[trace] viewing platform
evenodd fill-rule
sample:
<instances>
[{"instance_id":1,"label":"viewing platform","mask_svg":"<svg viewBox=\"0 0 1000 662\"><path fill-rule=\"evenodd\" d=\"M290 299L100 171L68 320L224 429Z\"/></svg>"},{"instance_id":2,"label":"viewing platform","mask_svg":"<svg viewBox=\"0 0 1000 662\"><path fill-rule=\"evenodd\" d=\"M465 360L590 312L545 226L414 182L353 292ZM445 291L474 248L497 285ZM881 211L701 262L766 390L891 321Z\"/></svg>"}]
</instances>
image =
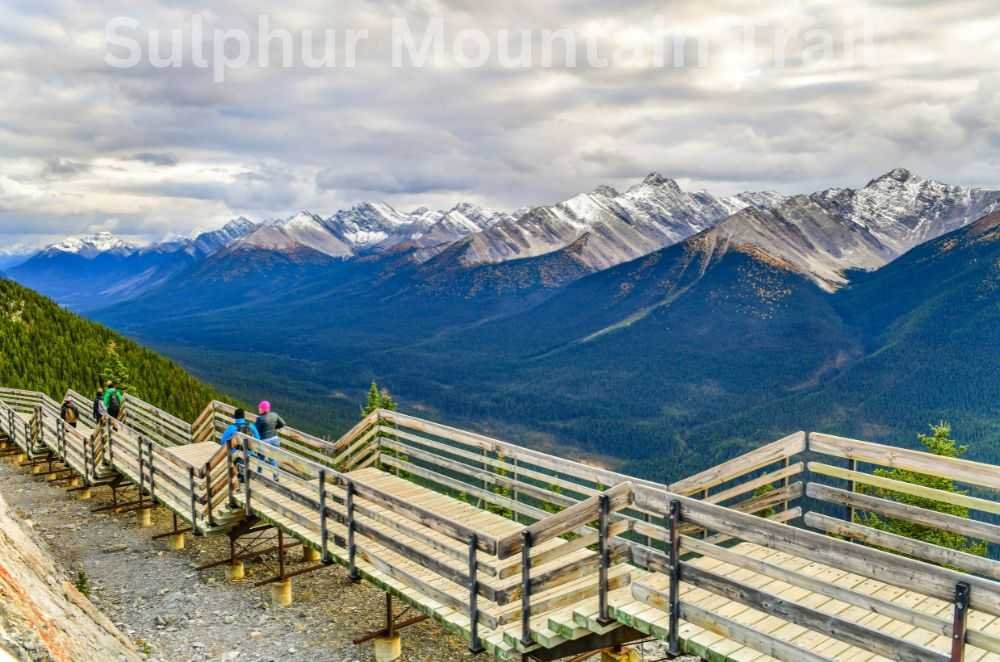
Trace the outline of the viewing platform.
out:
<instances>
[{"instance_id":1,"label":"viewing platform","mask_svg":"<svg viewBox=\"0 0 1000 662\"><path fill-rule=\"evenodd\" d=\"M59 417L59 403L40 393L0 388L0 454L86 499L98 486L113 490L113 510L136 512L143 527L152 508L165 507L174 514L168 546L179 550L191 536L228 536L230 555L201 569L225 566L232 579L243 579L245 565L269 554L278 557L277 574L255 585L270 585L273 603L286 606L296 599L293 584L335 563L387 593L385 628L358 638L374 643L376 660L398 660L406 626L429 617L466 642L470 650L504 660L567 660L598 652L606 662L631 660L628 643L661 639L670 652L738 662L843 660L970 661L1000 659L1000 565L991 554L977 556L868 526L858 513L903 520L985 543L992 552L1000 541L999 469L995 466L819 433L798 432L670 485L658 484L396 412L376 410L334 443L288 427L280 431L280 448L239 434L239 448L230 454L217 441L236 413L232 405L212 401L195 421L187 422L128 394L120 420L66 426ZM877 468L894 468L951 479L960 492L938 490L876 474ZM967 509L971 517L961 517L893 499L896 494ZM302 545L308 565L288 570L287 549ZM83 413L91 408L85 397L68 392ZM394 602L409 607L409 619L395 614Z\"/></svg>"}]
</instances>

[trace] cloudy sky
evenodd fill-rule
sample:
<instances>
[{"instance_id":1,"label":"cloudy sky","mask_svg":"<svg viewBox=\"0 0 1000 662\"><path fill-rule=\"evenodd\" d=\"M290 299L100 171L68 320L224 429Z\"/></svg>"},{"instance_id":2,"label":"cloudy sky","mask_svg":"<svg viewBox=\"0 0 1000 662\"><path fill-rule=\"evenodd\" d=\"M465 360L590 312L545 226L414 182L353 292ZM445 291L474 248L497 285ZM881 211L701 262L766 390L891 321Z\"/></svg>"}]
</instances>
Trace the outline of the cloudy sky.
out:
<instances>
[{"instance_id":1,"label":"cloudy sky","mask_svg":"<svg viewBox=\"0 0 1000 662\"><path fill-rule=\"evenodd\" d=\"M655 169L692 187L722 192L767 188L790 192L859 184L897 165L950 182L1000 188L1000 17L995 0L841 0L762 3L756 0L484 2L477 0L308 0L291 3L226 0L200 3L183 0L4 0L0 5L0 247L101 230L147 239L213 227L241 213L255 219L283 216L303 207L326 215L362 200L381 199L401 208L448 207L463 199L502 208L553 202L604 183L622 187ZM287 33L264 43L261 22L268 30Z\"/></svg>"}]
</instances>

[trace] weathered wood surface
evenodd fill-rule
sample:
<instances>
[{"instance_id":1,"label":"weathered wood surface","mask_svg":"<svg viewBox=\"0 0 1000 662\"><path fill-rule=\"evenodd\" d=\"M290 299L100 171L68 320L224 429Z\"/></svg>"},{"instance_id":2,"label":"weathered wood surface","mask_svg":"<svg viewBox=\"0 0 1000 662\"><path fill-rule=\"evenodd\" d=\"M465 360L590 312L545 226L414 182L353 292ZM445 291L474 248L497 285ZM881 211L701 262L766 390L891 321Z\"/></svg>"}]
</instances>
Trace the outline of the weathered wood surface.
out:
<instances>
[{"instance_id":1,"label":"weathered wood surface","mask_svg":"<svg viewBox=\"0 0 1000 662\"><path fill-rule=\"evenodd\" d=\"M184 446L172 447L165 449L165 453L175 458L185 465L196 469L197 471L202 472L204 465L210 462L219 454L221 447L219 444L211 442L201 442L203 443L189 444Z\"/></svg>"},{"instance_id":2,"label":"weathered wood surface","mask_svg":"<svg viewBox=\"0 0 1000 662\"><path fill-rule=\"evenodd\" d=\"M808 513L805 517L805 521L808 526L834 535L859 541L885 549L890 549L928 562L956 568L972 573L1000 580L1000 563L990 559L943 547L858 524L835 519L818 513ZM1000 584L995 583L987 589L995 594L1000 590Z\"/></svg>"},{"instance_id":3,"label":"weathered wood surface","mask_svg":"<svg viewBox=\"0 0 1000 662\"><path fill-rule=\"evenodd\" d=\"M768 592L747 586L739 582L700 568L696 565L682 563L682 580L709 591L795 624L840 640L859 648L905 662L948 662L949 658L918 645L912 644L869 627L806 607Z\"/></svg>"},{"instance_id":4,"label":"weathered wood surface","mask_svg":"<svg viewBox=\"0 0 1000 662\"><path fill-rule=\"evenodd\" d=\"M869 485L889 491L905 494L992 514L1000 515L1000 502L971 496L967 494L946 491L857 471L851 471L843 468L816 462L809 462L808 467L809 471L816 474L853 482Z\"/></svg>"},{"instance_id":5,"label":"weathered wood surface","mask_svg":"<svg viewBox=\"0 0 1000 662\"><path fill-rule=\"evenodd\" d=\"M950 647L950 634L942 634L942 624L946 619L949 632L952 608L949 602L933 599L917 591L899 588L809 560L748 543L741 543L735 547L722 550L722 555L731 555L728 560L705 556L687 562L748 587L772 593L783 600L868 627L907 643L930 649L936 655L948 654ZM690 603L753 629L758 634L783 640L788 644L837 660L869 659L872 654L813 630L794 625L755 608L682 582L680 589L682 604ZM654 625L666 622L668 577L657 573L633 583L632 592L648 609L631 609L627 619L617 615L620 620L645 631L643 623ZM969 615L970 630L967 635L967 660L995 660L1000 658L992 649L996 646L996 634L1000 619L973 610ZM695 635L687 649L709 659L745 659L743 655L735 651L733 641L714 636ZM911 610L932 625L928 630L897 619L880 607L887 603L897 610ZM806 578L827 589L821 593L771 574L757 573L761 563L766 567L777 568L797 579ZM839 591L853 601L843 600L830 589ZM862 603L870 599L875 608Z\"/></svg>"},{"instance_id":6,"label":"weathered wood surface","mask_svg":"<svg viewBox=\"0 0 1000 662\"><path fill-rule=\"evenodd\" d=\"M792 457L806 449L806 435L804 431L796 433L726 462L672 484L668 488L671 492L686 495L694 494L717 486L731 480Z\"/></svg>"},{"instance_id":7,"label":"weathered wood surface","mask_svg":"<svg viewBox=\"0 0 1000 662\"><path fill-rule=\"evenodd\" d=\"M866 511L887 517L900 519L936 529L1000 544L1000 527L987 523L930 510L903 503L856 492L851 492L818 483L809 483L806 493L809 497L841 505L849 506L857 510Z\"/></svg>"},{"instance_id":8,"label":"weathered wood surface","mask_svg":"<svg viewBox=\"0 0 1000 662\"><path fill-rule=\"evenodd\" d=\"M815 572L808 574L792 568L787 555L770 555L783 563L772 562L734 550L685 536L682 540L682 550L715 559L735 567L739 567L799 588L879 614L932 632L939 636L951 638L953 634L952 621L908 606L928 602L919 596L915 599L903 600L899 594L893 595L894 600L882 599L872 592L866 593L854 589L854 585L871 589L871 582L863 582L859 576L852 586L849 580L840 585L836 581L848 578L848 573L835 574L828 572L820 579ZM1000 654L1000 638L974 630L969 630L967 634L968 644ZM879 590L886 585L878 583Z\"/></svg>"},{"instance_id":9,"label":"weathered wood surface","mask_svg":"<svg viewBox=\"0 0 1000 662\"><path fill-rule=\"evenodd\" d=\"M857 440L819 433L810 433L809 438L809 449L816 452L892 468L903 469L934 476L949 478L959 482L994 489L1000 489L1000 471L994 466L957 458L946 457L924 452L888 446Z\"/></svg>"},{"instance_id":10,"label":"weathered wood surface","mask_svg":"<svg viewBox=\"0 0 1000 662\"><path fill-rule=\"evenodd\" d=\"M609 512L613 513L631 504L632 485L629 481L610 488L601 495L591 497L531 525L526 528L533 544L544 542L597 519L599 511L599 501L603 496L609 499ZM501 560L519 552L523 545L523 538L520 532L499 541L497 555Z\"/></svg>"},{"instance_id":11,"label":"weathered wood surface","mask_svg":"<svg viewBox=\"0 0 1000 662\"><path fill-rule=\"evenodd\" d=\"M952 600L956 584L963 581L972 584L972 602L974 608L1000 616L1000 584L912 559L830 537L822 534L777 523L690 498L637 486L634 495L636 502L650 508L674 498L681 502L684 521L696 524L701 527L770 548L779 549L869 577L876 578L904 587L920 586L929 595L945 600ZM810 517L821 517L811 512L805 516L808 525Z\"/></svg>"},{"instance_id":12,"label":"weathered wood surface","mask_svg":"<svg viewBox=\"0 0 1000 662\"><path fill-rule=\"evenodd\" d=\"M703 558L685 562L686 578L697 584L682 589L682 636L687 647L714 659L758 659L762 654L784 659L867 659L862 649L891 658L938 660L951 627L946 610L957 580L972 584L973 615L967 637L972 661L998 649L1000 583L781 524L802 514L800 507L781 511L770 521L747 514L787 504L803 494L803 463L795 457L805 449L806 434L793 435L676 484L703 500L665 492L662 486L404 415L377 411L334 443L292 431L282 449L247 442L262 457L251 457L252 511L315 547L320 544L319 471L327 472L327 519L337 562L346 562L346 481L354 483L359 568L367 579L392 591L461 636L469 637L467 541L475 534L480 553L476 566L484 640L491 653L505 658L603 630L596 622L596 506L602 493L612 499L610 605L617 622L665 637L661 598L648 573L623 562L629 560L655 570L666 567L666 556L641 542L663 541L663 518L669 499L681 500L684 532L706 531L705 541L684 535L682 548ZM187 521L194 496L196 523L206 528L210 514L225 515L230 479L225 450L215 442L235 408L215 402L189 425L139 401L111 434L115 469L152 490L155 497ZM992 524L899 509L903 504L809 483L808 496L895 516L905 515L995 542L1000 538ZM31 434L53 447L59 404L42 394L12 393L17 425L35 426ZM518 552L524 528L533 537L531 647L520 643L520 564L506 558ZM864 461L875 445L814 434L819 447ZM948 464L949 477L965 483L989 487L984 464ZM914 471L927 460L918 452L883 449L881 459ZM773 548L759 559L715 544L733 537ZM531 523L525 526L447 495L459 493ZM79 436L69 433L57 452L79 461ZM994 513L998 510L990 500L955 494L967 506ZM812 463L832 478L855 479L854 472ZM909 601L912 587L919 587L930 610ZM371 466L407 472L416 485ZM817 515L810 512L806 521L833 527ZM103 437L88 451L102 453ZM768 484L775 488L764 495L755 492ZM877 593L861 589L872 584L882 586Z\"/></svg>"}]
</instances>

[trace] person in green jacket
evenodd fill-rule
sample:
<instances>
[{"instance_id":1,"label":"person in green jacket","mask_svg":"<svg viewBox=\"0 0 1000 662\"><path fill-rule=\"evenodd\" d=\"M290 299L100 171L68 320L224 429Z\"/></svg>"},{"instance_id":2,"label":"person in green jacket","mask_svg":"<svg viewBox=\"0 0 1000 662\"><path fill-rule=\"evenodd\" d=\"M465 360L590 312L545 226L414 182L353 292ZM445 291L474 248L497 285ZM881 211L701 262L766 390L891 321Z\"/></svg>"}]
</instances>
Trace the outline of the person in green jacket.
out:
<instances>
[{"instance_id":1,"label":"person in green jacket","mask_svg":"<svg viewBox=\"0 0 1000 662\"><path fill-rule=\"evenodd\" d=\"M117 419L120 417L122 406L124 399L124 392L119 388L113 382L109 381L105 390L103 398L105 409L111 417Z\"/></svg>"}]
</instances>

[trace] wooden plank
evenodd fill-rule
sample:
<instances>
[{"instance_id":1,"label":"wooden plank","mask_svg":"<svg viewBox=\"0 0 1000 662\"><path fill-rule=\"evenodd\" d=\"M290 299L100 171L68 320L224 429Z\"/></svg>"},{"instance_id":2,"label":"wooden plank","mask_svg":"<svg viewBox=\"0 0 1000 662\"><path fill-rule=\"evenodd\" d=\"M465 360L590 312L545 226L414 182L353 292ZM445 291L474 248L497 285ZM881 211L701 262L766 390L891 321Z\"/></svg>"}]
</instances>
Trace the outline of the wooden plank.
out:
<instances>
[{"instance_id":1,"label":"wooden plank","mask_svg":"<svg viewBox=\"0 0 1000 662\"><path fill-rule=\"evenodd\" d=\"M502 453L511 459L515 458L564 475L570 475L588 482L605 486L617 485L625 480L655 488L660 486L656 483L639 479L571 460L561 458L475 433L390 411L380 410L381 418L395 424L421 432L448 439L454 442L496 453Z\"/></svg>"},{"instance_id":2,"label":"wooden plank","mask_svg":"<svg viewBox=\"0 0 1000 662\"><path fill-rule=\"evenodd\" d=\"M399 459L390 456L382 455L381 460L384 466L397 468L446 488L479 498L485 503L509 509L514 512L535 519L543 519L551 514L546 511L509 498L442 475L438 473Z\"/></svg>"},{"instance_id":3,"label":"wooden plank","mask_svg":"<svg viewBox=\"0 0 1000 662\"><path fill-rule=\"evenodd\" d=\"M532 596L569 582L589 577L596 585L597 579L597 570L600 565L600 559L599 555L588 550L578 550L567 555L565 563L546 568L532 568L530 575L531 588L530 592ZM515 582L497 592L497 604L503 605L520 599L522 592L522 586L520 582ZM622 549L609 551L611 565L617 564L628 557Z\"/></svg>"},{"instance_id":4,"label":"wooden plank","mask_svg":"<svg viewBox=\"0 0 1000 662\"><path fill-rule=\"evenodd\" d=\"M1000 579L1000 563L990 559L950 549L854 523L847 522L815 513L807 513L805 521L808 526L836 535L857 540L886 549L891 549L903 554L934 563L952 567L995 579ZM992 590L996 591L998 587L993 585Z\"/></svg>"},{"instance_id":5,"label":"wooden plank","mask_svg":"<svg viewBox=\"0 0 1000 662\"><path fill-rule=\"evenodd\" d=\"M502 486L511 490L530 495L539 500L561 507L565 507L579 502L579 500L564 496L555 492L496 473L483 470L465 463L445 458L440 455L421 450L408 445L380 437L380 446L435 465L466 476L480 483L485 482L490 484ZM379 430L389 429L383 427Z\"/></svg>"},{"instance_id":6,"label":"wooden plank","mask_svg":"<svg viewBox=\"0 0 1000 662\"><path fill-rule=\"evenodd\" d=\"M507 455L503 455L503 460L482 455L483 448L478 453L429 439L400 429L383 426L383 429L390 430L397 442L412 448L414 443L424 448L445 453L453 457L466 459L481 465L489 466L503 471L514 477L518 485L528 484L521 478L528 478L550 486L548 492L554 486L562 490L562 495L566 496L567 491L581 495L580 497L567 497L577 501L600 492L596 488L553 475L534 470L521 464L511 462L509 459L518 460Z\"/></svg>"},{"instance_id":7,"label":"wooden plank","mask_svg":"<svg viewBox=\"0 0 1000 662\"><path fill-rule=\"evenodd\" d=\"M577 528L596 519L598 515L600 494L580 502L531 525L526 529L530 535L532 544L538 544ZM632 482L625 482L610 488L602 494L610 500L609 511L615 512L631 504ZM499 559L503 560L520 551L523 544L523 539L519 531L499 541L497 555Z\"/></svg>"},{"instance_id":8,"label":"wooden plank","mask_svg":"<svg viewBox=\"0 0 1000 662\"><path fill-rule=\"evenodd\" d=\"M893 468L903 469L934 476L949 478L964 483L1000 490L1000 467L956 458L946 457L925 452L917 451L818 433L811 433L809 437L809 448L815 452Z\"/></svg>"},{"instance_id":9,"label":"wooden plank","mask_svg":"<svg viewBox=\"0 0 1000 662\"><path fill-rule=\"evenodd\" d=\"M341 436L337 441L332 443L333 448L337 450L344 448L351 444L352 440L376 425L379 420L379 413L377 410L372 412L360 421L348 431Z\"/></svg>"},{"instance_id":10,"label":"wooden plank","mask_svg":"<svg viewBox=\"0 0 1000 662\"><path fill-rule=\"evenodd\" d=\"M993 514L1000 514L1000 502L970 496L966 494L955 493L856 471L852 471L838 467L811 461L808 465L810 472L834 478L866 484L886 490L901 493Z\"/></svg>"},{"instance_id":11,"label":"wooden plank","mask_svg":"<svg viewBox=\"0 0 1000 662\"><path fill-rule=\"evenodd\" d=\"M340 466L350 457L362 449L367 445L371 443L378 431L378 428L373 427L362 435L339 454L331 460L331 464L336 467Z\"/></svg>"},{"instance_id":12,"label":"wooden plank","mask_svg":"<svg viewBox=\"0 0 1000 662\"><path fill-rule=\"evenodd\" d=\"M711 488L790 457L805 450L806 444L806 432L797 432L767 445L669 485L669 491L680 494L689 495Z\"/></svg>"},{"instance_id":13,"label":"wooden plank","mask_svg":"<svg viewBox=\"0 0 1000 662\"><path fill-rule=\"evenodd\" d=\"M136 407L150 414L164 423L170 425L178 430L189 434L191 429L191 424L176 416L141 399L130 393L126 393L124 399L124 404Z\"/></svg>"},{"instance_id":14,"label":"wooden plank","mask_svg":"<svg viewBox=\"0 0 1000 662\"><path fill-rule=\"evenodd\" d=\"M679 607L680 617L685 621L709 630L783 662L829 662L830 658L825 657L763 633L755 629L682 600Z\"/></svg>"},{"instance_id":15,"label":"wooden plank","mask_svg":"<svg viewBox=\"0 0 1000 662\"><path fill-rule=\"evenodd\" d=\"M540 593L536 596L532 596L531 605L532 614L540 615L572 605L597 594L598 590L597 582L584 578L568 585L562 586ZM631 581L631 576L629 566L620 565L609 570L608 586L610 590L616 590L628 586ZM512 623L519 619L522 611L520 603L516 604L501 612L498 620L500 624ZM616 622L613 627L620 627Z\"/></svg>"},{"instance_id":16,"label":"wooden plank","mask_svg":"<svg viewBox=\"0 0 1000 662\"><path fill-rule=\"evenodd\" d=\"M592 533L578 537L559 545L537 552L533 551L531 555L531 562L533 567L548 563L574 551L597 544L599 540L599 533L595 531ZM620 521L611 524L608 530L610 539L632 530L633 524L629 521ZM521 569L520 561L503 567L499 573L500 578L506 578L520 574Z\"/></svg>"},{"instance_id":17,"label":"wooden plank","mask_svg":"<svg viewBox=\"0 0 1000 662\"><path fill-rule=\"evenodd\" d=\"M433 530L427 529L426 532L411 524L410 520L400 517L391 510L385 509L359 498L355 500L355 509L357 514L378 523L439 552L447 555L459 561L467 560L468 552L467 544L462 544L447 537L438 536ZM489 576L496 576L498 571L481 557L476 563L479 571ZM344 501L344 492L336 488L329 488L331 499L337 499L341 505Z\"/></svg>"},{"instance_id":18,"label":"wooden plank","mask_svg":"<svg viewBox=\"0 0 1000 662\"><path fill-rule=\"evenodd\" d=\"M745 482L723 491L711 495L703 500L718 504L735 497L754 491L759 488L800 474L805 466L803 462L798 462L768 473L750 481Z\"/></svg>"},{"instance_id":19,"label":"wooden plank","mask_svg":"<svg viewBox=\"0 0 1000 662\"><path fill-rule=\"evenodd\" d=\"M827 580L821 579L703 541L685 536L682 540L682 550L712 557L738 567L742 567L815 593L865 609L875 614L880 614L946 637L952 637L952 623L921 611L910 608L899 602L886 600L831 583ZM970 630L969 644L1000 653L1000 639L987 635L981 635Z\"/></svg>"},{"instance_id":20,"label":"wooden plank","mask_svg":"<svg viewBox=\"0 0 1000 662\"><path fill-rule=\"evenodd\" d=\"M990 524L922 508L915 506L860 493L848 491L818 483L810 483L807 488L807 495L813 498L866 511L873 512L887 517L901 519L939 530L950 532L995 543L1000 543L1000 527Z\"/></svg>"},{"instance_id":21,"label":"wooden plank","mask_svg":"<svg viewBox=\"0 0 1000 662\"><path fill-rule=\"evenodd\" d=\"M996 582L837 539L818 533L773 522L679 495L670 495L662 490L651 490L642 486L636 486L634 496L636 502L648 508L665 506L670 498L681 502L684 520L734 537L791 553L868 577L872 577L905 588L920 586L923 592L946 601L953 600L956 583L967 582L972 588L972 607L996 615L1000 615L1000 586Z\"/></svg>"},{"instance_id":22,"label":"wooden plank","mask_svg":"<svg viewBox=\"0 0 1000 662\"><path fill-rule=\"evenodd\" d=\"M478 543L477 547L488 554L496 555L497 543L495 538L480 531L472 529L461 523L422 507L414 505L394 495L386 493L368 486L363 480L357 480L353 482L357 493L361 497L384 506L402 515L419 522L425 526L454 539L462 541L468 541L472 535L476 535Z\"/></svg>"}]
</instances>

